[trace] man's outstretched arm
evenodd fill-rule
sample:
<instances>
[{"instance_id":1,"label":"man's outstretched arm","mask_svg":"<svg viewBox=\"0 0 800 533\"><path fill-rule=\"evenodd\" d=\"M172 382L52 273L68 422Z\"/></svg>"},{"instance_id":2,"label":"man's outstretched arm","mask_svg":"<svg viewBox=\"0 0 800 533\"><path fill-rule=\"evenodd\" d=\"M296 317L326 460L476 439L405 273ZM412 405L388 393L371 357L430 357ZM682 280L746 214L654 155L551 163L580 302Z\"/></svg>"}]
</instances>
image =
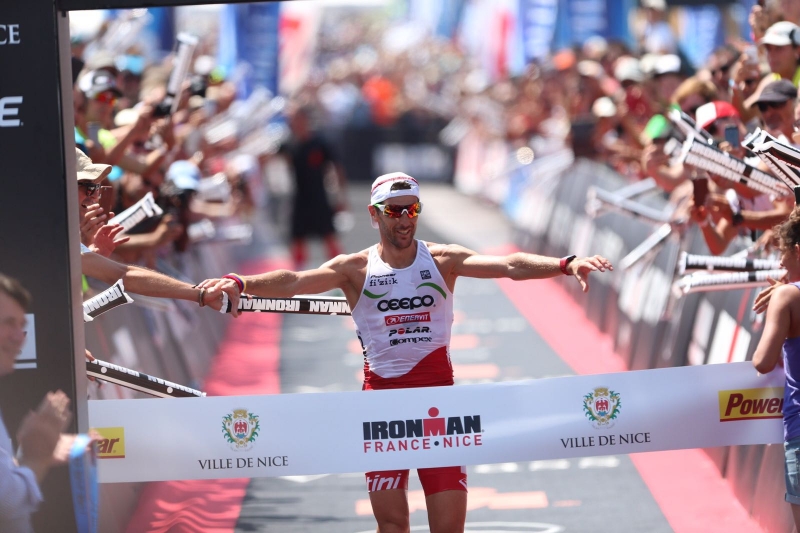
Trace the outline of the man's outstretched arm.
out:
<instances>
[{"instance_id":1,"label":"man's outstretched arm","mask_svg":"<svg viewBox=\"0 0 800 533\"><path fill-rule=\"evenodd\" d=\"M249 295L262 297L281 298L286 298L301 294L316 294L325 292L335 289L345 289L348 283L347 270L355 267L359 260L356 254L338 256L325 263L318 268L302 271L293 271L282 269L255 275L240 276L244 283L244 292ZM228 292L240 290L236 280L226 278L217 278L204 281L197 286L208 289L221 290ZM237 307L232 307L232 315L239 316Z\"/></svg>"},{"instance_id":2,"label":"man's outstretched arm","mask_svg":"<svg viewBox=\"0 0 800 533\"><path fill-rule=\"evenodd\" d=\"M557 258L519 252L503 256L483 255L463 247L455 245L447 245L444 252L447 257L446 263L451 263L450 271L455 276L479 278L506 278L517 280L545 279L564 275L561 269L561 259ZM609 260L601 256L597 255L591 257L575 258L566 265L565 270L566 274L576 277L584 292L589 290L588 277L590 272L599 271L614 270Z\"/></svg>"}]
</instances>

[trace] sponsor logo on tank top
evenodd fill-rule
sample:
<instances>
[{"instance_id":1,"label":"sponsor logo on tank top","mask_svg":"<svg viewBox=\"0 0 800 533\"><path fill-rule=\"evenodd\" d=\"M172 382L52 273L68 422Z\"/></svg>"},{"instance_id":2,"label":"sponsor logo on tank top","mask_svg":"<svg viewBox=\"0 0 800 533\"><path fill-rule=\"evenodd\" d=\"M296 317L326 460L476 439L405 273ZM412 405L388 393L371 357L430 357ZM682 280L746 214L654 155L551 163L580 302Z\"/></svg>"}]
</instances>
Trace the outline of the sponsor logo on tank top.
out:
<instances>
[{"instance_id":1,"label":"sponsor logo on tank top","mask_svg":"<svg viewBox=\"0 0 800 533\"><path fill-rule=\"evenodd\" d=\"M433 342L432 337L404 337L406 338L390 339L389 344L391 346L395 346L403 344L419 343L426 342Z\"/></svg>"},{"instance_id":2,"label":"sponsor logo on tank top","mask_svg":"<svg viewBox=\"0 0 800 533\"><path fill-rule=\"evenodd\" d=\"M387 312L391 310L395 311L401 309L413 310L422 307L430 307L434 305L435 301L433 296L427 295L423 296L415 296L411 298L405 298L385 300L378 301L377 309L382 312Z\"/></svg>"},{"instance_id":3,"label":"sponsor logo on tank top","mask_svg":"<svg viewBox=\"0 0 800 533\"><path fill-rule=\"evenodd\" d=\"M389 274L379 275L371 275L367 284L371 287L386 286L395 285L398 283L394 272Z\"/></svg>"},{"instance_id":4,"label":"sponsor logo on tank top","mask_svg":"<svg viewBox=\"0 0 800 533\"><path fill-rule=\"evenodd\" d=\"M430 312L422 312L424 313L419 313L399 315L391 315L384 317L386 326L398 325L406 323L421 322L430 322Z\"/></svg>"},{"instance_id":5,"label":"sponsor logo on tank top","mask_svg":"<svg viewBox=\"0 0 800 533\"><path fill-rule=\"evenodd\" d=\"M362 422L363 438L363 453L375 453L426 450L441 448L445 449L458 447L481 446L483 434L480 415L440 417L438 408L432 406L428 411L428 418Z\"/></svg>"},{"instance_id":6,"label":"sponsor logo on tank top","mask_svg":"<svg viewBox=\"0 0 800 533\"><path fill-rule=\"evenodd\" d=\"M419 326L415 327L403 328L394 329L390 330L389 336L391 337L395 335L420 334L418 333L430 333L430 328L423 326Z\"/></svg>"},{"instance_id":7,"label":"sponsor logo on tank top","mask_svg":"<svg viewBox=\"0 0 800 533\"><path fill-rule=\"evenodd\" d=\"M432 279L432 277L429 270L421 270L420 273L422 279L424 280L428 279Z\"/></svg>"}]
</instances>

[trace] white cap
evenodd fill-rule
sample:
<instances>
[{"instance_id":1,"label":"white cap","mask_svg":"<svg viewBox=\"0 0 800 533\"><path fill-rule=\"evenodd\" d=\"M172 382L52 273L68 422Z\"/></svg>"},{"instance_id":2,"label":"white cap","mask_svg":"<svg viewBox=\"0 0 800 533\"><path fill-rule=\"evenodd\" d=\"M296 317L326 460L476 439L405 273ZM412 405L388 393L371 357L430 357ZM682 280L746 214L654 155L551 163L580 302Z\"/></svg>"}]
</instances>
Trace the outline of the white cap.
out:
<instances>
[{"instance_id":1,"label":"white cap","mask_svg":"<svg viewBox=\"0 0 800 533\"><path fill-rule=\"evenodd\" d=\"M764 36L759 42L761 44L768 44L778 46L787 46L800 43L800 27L791 22L786 21L782 21L774 24L767 29Z\"/></svg>"},{"instance_id":2,"label":"white cap","mask_svg":"<svg viewBox=\"0 0 800 533\"><path fill-rule=\"evenodd\" d=\"M657 57L654 62L653 69L653 75L661 75L673 73L678 74L681 70L681 61L680 57L674 54L665 54Z\"/></svg>"},{"instance_id":3,"label":"white cap","mask_svg":"<svg viewBox=\"0 0 800 533\"><path fill-rule=\"evenodd\" d=\"M371 190L370 205L381 203L388 199L396 197L409 195L419 198L419 186L417 180L407 174L400 172L395 172L380 176L373 182ZM377 228L376 224L373 222L373 227ZM398 187L403 182L405 185Z\"/></svg>"},{"instance_id":4,"label":"white cap","mask_svg":"<svg viewBox=\"0 0 800 533\"><path fill-rule=\"evenodd\" d=\"M617 59L614 70L614 77L620 82L628 80L638 82L642 82L644 78L639 62L636 58L629 56L624 56Z\"/></svg>"},{"instance_id":5,"label":"white cap","mask_svg":"<svg viewBox=\"0 0 800 533\"><path fill-rule=\"evenodd\" d=\"M608 97L603 97L596 99L592 106L592 113L599 118L606 118L615 116L617 112L617 108L612 99Z\"/></svg>"}]
</instances>

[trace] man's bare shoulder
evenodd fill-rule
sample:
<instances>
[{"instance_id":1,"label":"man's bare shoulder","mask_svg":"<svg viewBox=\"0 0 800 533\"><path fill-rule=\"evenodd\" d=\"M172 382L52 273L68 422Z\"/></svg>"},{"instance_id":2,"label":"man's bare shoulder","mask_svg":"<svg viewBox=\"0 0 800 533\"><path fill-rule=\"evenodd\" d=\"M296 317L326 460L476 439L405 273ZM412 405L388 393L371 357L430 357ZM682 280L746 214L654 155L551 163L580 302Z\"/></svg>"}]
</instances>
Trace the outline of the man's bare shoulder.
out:
<instances>
[{"instance_id":1,"label":"man's bare shoulder","mask_svg":"<svg viewBox=\"0 0 800 533\"><path fill-rule=\"evenodd\" d=\"M365 269L368 262L368 249L349 254L341 254L333 258L324 264L323 266L338 271L355 271Z\"/></svg>"},{"instance_id":2,"label":"man's bare shoulder","mask_svg":"<svg viewBox=\"0 0 800 533\"><path fill-rule=\"evenodd\" d=\"M430 253L436 259L448 259L471 254L473 252L465 247L457 244L441 244L426 242Z\"/></svg>"}]
</instances>

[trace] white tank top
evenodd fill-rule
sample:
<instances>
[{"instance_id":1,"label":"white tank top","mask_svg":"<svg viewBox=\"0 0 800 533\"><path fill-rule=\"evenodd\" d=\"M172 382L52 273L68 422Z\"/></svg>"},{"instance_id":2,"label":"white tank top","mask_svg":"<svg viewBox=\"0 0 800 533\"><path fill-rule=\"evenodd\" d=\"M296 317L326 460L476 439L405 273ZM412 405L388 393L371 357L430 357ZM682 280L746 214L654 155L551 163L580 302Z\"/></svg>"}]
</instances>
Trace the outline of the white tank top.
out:
<instances>
[{"instance_id":1,"label":"white tank top","mask_svg":"<svg viewBox=\"0 0 800 533\"><path fill-rule=\"evenodd\" d=\"M417 241L417 254L414 262L407 268L393 269L380 258L377 245L370 248L365 283L352 314L365 356L365 388L389 388L409 386L424 386L452 384L452 369L449 356L449 348L453 315L453 297L438 269L424 241ZM405 375L410 381L402 381Z\"/></svg>"}]
</instances>

